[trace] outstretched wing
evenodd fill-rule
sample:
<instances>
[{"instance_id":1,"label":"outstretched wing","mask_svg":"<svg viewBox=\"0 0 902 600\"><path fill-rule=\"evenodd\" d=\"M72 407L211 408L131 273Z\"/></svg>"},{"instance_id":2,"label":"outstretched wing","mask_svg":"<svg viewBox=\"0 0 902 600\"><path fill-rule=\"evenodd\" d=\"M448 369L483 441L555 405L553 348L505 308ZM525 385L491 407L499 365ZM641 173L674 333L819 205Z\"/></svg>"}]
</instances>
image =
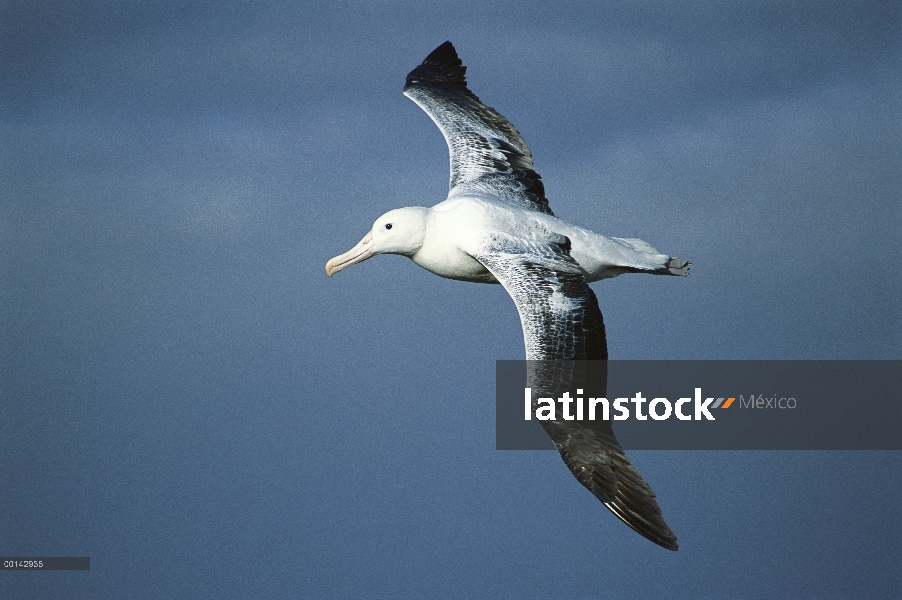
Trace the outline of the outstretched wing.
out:
<instances>
[{"instance_id":1,"label":"outstretched wing","mask_svg":"<svg viewBox=\"0 0 902 600\"><path fill-rule=\"evenodd\" d=\"M534 171L531 154L524 140L512 124L492 108L486 106L466 87L466 70L451 43L446 41L438 47L416 68L407 76L404 94L415 102L432 118L443 134L449 147L451 168L449 197L471 194L486 194L515 205L548 214L553 214L546 199L541 177Z\"/></svg>"},{"instance_id":2,"label":"outstretched wing","mask_svg":"<svg viewBox=\"0 0 902 600\"><path fill-rule=\"evenodd\" d=\"M609 421L596 421L590 426L577 421L540 421L574 476L602 502L606 507L631 528L654 543L671 550L678 550L677 539L663 518L652 489L632 465L617 441ZM555 385L555 380L530 373L536 396L558 398L567 390Z\"/></svg>"},{"instance_id":3,"label":"outstretched wing","mask_svg":"<svg viewBox=\"0 0 902 600\"><path fill-rule=\"evenodd\" d=\"M473 254L506 289L515 302L521 319L528 362L529 383L533 388L533 398L558 397L569 388L579 361L605 361L607 357L605 330L602 316L594 293L585 281L582 269L569 255L569 240L565 238L545 240L524 240L493 231ZM575 477L627 525L648 539L670 550L678 549L676 537L663 519L653 491L631 464L615 437L609 421L589 422L554 420L540 422ZM606 362L592 363L606 369Z\"/></svg>"}]
</instances>

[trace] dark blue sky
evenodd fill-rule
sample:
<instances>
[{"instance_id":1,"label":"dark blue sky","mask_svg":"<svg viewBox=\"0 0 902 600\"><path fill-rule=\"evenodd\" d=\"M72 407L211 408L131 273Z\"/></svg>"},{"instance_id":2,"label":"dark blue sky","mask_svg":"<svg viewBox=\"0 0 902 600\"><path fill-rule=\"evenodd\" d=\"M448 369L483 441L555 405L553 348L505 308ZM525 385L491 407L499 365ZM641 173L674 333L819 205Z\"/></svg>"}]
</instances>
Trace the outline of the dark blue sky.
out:
<instances>
[{"instance_id":1,"label":"dark blue sky","mask_svg":"<svg viewBox=\"0 0 902 600\"><path fill-rule=\"evenodd\" d=\"M447 193L448 150L431 120L401 93L405 74L446 38L456 43L474 91L513 122L530 145L555 214L606 235L639 238L695 264L688 279L625 276L593 285L605 317L612 359L900 359L902 188L902 10L896 2L726 3L491 3L360 3L34 2L0 3L0 555L91 556L91 572L0 573L0 597L240 597L794 598L899 597L902 593L902 456L897 452L633 452L629 456L654 489L682 549L668 553L624 527L572 478L556 453L494 451L494 360L524 357L519 318L503 288L441 280L400 257L380 257L327 279L323 263L357 242L381 213L398 206L435 204Z\"/></svg>"}]
</instances>

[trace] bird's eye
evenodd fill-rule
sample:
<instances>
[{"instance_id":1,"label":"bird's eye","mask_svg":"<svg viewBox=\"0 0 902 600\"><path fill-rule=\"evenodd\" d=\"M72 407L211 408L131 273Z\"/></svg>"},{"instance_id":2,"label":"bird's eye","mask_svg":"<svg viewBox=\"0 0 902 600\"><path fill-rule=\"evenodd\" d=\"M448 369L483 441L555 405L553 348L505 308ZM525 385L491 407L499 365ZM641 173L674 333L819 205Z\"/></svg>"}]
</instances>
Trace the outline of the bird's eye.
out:
<instances>
[{"instance_id":1,"label":"bird's eye","mask_svg":"<svg viewBox=\"0 0 902 600\"><path fill-rule=\"evenodd\" d=\"M392 228L392 224L390 223L389 223L385 225L385 227L388 231L389 230Z\"/></svg>"}]
</instances>

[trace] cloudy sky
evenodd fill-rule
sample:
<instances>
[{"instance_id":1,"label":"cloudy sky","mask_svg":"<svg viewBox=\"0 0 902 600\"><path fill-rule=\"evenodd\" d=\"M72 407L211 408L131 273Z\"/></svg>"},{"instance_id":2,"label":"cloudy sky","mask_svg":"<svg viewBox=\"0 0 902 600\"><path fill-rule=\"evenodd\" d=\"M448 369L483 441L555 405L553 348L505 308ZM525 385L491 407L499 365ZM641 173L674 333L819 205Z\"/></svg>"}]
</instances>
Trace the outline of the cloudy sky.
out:
<instances>
[{"instance_id":1,"label":"cloudy sky","mask_svg":"<svg viewBox=\"0 0 902 600\"><path fill-rule=\"evenodd\" d=\"M471 89L512 121L529 143L555 214L606 235L641 238L695 264L688 279L627 276L593 285L607 322L611 359L902 359L900 244L902 237L902 6L893 2L726 2L495 3L305 2L10 2L0 2L0 555L91 556L91 572L2 573L0 595L58 597L512 597L535 598L678 597L898 597L902 592L902 456L897 452L633 452L630 457L655 490L682 549L668 553L624 527L574 480L555 453L494 451L494 361L523 358L522 335L514 306L502 288L442 280L397 256L380 257L328 279L324 261L352 247L386 209L440 202L448 189L447 148L428 116L401 94L405 74L448 38L466 63Z\"/></svg>"}]
</instances>

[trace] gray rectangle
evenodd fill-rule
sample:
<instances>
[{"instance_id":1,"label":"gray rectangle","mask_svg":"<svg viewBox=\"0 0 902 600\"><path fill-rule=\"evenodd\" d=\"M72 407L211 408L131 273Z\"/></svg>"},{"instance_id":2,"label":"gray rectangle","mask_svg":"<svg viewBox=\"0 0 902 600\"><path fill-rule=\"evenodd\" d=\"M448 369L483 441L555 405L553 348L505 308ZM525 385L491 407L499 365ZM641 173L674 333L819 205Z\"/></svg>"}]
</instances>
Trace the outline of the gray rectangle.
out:
<instances>
[{"instance_id":1,"label":"gray rectangle","mask_svg":"<svg viewBox=\"0 0 902 600\"><path fill-rule=\"evenodd\" d=\"M550 416L549 400L553 400L555 422L577 426L612 428L623 449L754 450L902 450L902 361L541 361L498 361L496 367L496 449L553 449L552 443L541 427L537 408L545 407L544 417ZM579 397L587 414L590 399L604 398L609 403L609 422L599 418L603 404L596 402L598 422L574 419ZM615 420L614 403L618 398L629 413L625 420ZM526 387L533 386L531 420L526 420ZM660 398L664 401L655 401L656 416L665 418L648 418L651 401ZM541 403L534 393L545 394L546 400ZM636 419L637 408L646 419Z\"/></svg>"},{"instance_id":2,"label":"gray rectangle","mask_svg":"<svg viewBox=\"0 0 902 600\"><path fill-rule=\"evenodd\" d=\"M7 570L90 570L90 557L0 557L0 569Z\"/></svg>"}]
</instances>

